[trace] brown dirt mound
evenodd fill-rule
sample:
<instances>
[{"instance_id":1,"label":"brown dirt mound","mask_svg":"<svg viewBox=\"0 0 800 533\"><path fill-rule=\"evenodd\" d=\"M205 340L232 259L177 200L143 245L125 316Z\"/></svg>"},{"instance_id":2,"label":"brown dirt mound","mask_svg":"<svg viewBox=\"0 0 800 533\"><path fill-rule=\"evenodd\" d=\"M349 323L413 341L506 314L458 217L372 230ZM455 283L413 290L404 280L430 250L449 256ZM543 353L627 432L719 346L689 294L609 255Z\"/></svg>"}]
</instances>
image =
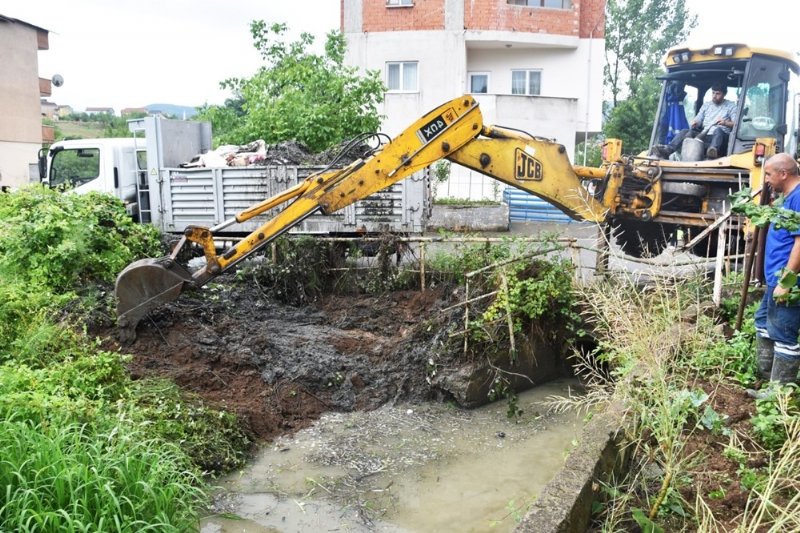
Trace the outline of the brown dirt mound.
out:
<instances>
[{"instance_id":1,"label":"brown dirt mound","mask_svg":"<svg viewBox=\"0 0 800 533\"><path fill-rule=\"evenodd\" d=\"M742 486L739 476L735 474L740 465L724 453L730 442L730 438L726 435L705 430L696 430L689 438L683 453L694 467L687 472L692 478L692 482L681 487L681 495L689 502L694 502L699 491L715 517L720 520L725 531L734 531L738 525L747 503L750 492ZM703 382L698 384L709 396L709 405L718 413L727 417L725 425L730 431L739 435L745 448L753 454L746 467L755 468L765 465L765 455L752 453L759 448L752 439L753 431L750 420L755 414L755 404L742 387L726 383L713 383Z\"/></svg>"},{"instance_id":2,"label":"brown dirt mound","mask_svg":"<svg viewBox=\"0 0 800 533\"><path fill-rule=\"evenodd\" d=\"M239 414L257 437L266 439L307 426L323 412L333 410L373 409L385 403L400 400L422 400L442 395L426 382L426 362L437 330L429 326L445 303L439 290L388 293L381 296L328 296L307 307L294 307L274 303L254 288L233 283L182 295L178 301L154 313L138 326L136 342L120 348L114 328L106 327L95 333L104 339L105 347L133 354L130 369L133 378L166 377L216 405Z\"/></svg>"}]
</instances>

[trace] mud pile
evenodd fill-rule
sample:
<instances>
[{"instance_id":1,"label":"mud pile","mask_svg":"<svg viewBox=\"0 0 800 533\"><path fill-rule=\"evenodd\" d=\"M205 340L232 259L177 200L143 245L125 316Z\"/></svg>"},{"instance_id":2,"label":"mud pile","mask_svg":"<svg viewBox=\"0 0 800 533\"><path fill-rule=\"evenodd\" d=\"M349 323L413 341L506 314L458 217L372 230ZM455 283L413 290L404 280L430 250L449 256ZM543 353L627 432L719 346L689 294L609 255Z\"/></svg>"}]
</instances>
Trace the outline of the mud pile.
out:
<instances>
[{"instance_id":1,"label":"mud pile","mask_svg":"<svg viewBox=\"0 0 800 533\"><path fill-rule=\"evenodd\" d=\"M256 436L268 438L304 427L325 411L370 410L387 403L424 400L443 396L443 392L430 386L426 380L431 349L442 344L440 330L435 326L441 309L447 305L441 291L413 291L389 293L381 296L328 296L308 306L296 307L275 303L253 286L232 281L232 276L223 276L220 284L182 295L181 299L152 314L138 326L136 342L120 349L133 355L130 367L133 377L167 377L209 401L242 415ZM114 329L107 327L99 333L108 347L118 347Z\"/></svg>"}]
</instances>

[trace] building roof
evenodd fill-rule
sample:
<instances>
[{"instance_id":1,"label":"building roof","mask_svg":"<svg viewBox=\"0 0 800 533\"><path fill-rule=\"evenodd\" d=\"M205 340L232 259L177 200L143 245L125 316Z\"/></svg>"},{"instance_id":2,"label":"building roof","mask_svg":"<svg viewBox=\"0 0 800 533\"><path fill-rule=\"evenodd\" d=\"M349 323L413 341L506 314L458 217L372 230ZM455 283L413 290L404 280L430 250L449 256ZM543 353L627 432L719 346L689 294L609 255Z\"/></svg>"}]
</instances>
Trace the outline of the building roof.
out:
<instances>
[{"instance_id":1,"label":"building roof","mask_svg":"<svg viewBox=\"0 0 800 533\"><path fill-rule=\"evenodd\" d=\"M49 32L49 30L18 19L13 18L5 16L0 13L0 21L3 21L12 23L16 23L24 25L40 31Z\"/></svg>"}]
</instances>

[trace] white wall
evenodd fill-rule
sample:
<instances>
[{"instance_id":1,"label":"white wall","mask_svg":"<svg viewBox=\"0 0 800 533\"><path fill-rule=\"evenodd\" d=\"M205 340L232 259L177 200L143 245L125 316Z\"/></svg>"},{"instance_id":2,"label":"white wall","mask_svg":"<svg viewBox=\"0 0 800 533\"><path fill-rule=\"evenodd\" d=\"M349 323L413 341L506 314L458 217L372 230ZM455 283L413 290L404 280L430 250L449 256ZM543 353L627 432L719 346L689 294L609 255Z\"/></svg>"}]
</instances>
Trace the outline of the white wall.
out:
<instances>
[{"instance_id":1,"label":"white wall","mask_svg":"<svg viewBox=\"0 0 800 533\"><path fill-rule=\"evenodd\" d=\"M577 101L575 120L575 127L578 132L584 131L588 125L589 132L600 131L602 118L603 56L604 40L579 39L576 48L540 48L522 47L512 44L511 48L469 48L467 56L467 72L489 72L490 76L488 93L511 95L511 69L541 69L541 96L571 98ZM466 77L463 91L468 89Z\"/></svg>"},{"instance_id":2,"label":"white wall","mask_svg":"<svg viewBox=\"0 0 800 533\"><path fill-rule=\"evenodd\" d=\"M544 44L543 36L525 37L519 42L468 41L465 31L412 31L361 33L358 29L360 21L345 19L345 27L348 46L345 62L361 69L378 70L385 81L387 61L418 61L418 91L407 93L387 92L382 112L386 116L381 130L393 137L425 113L443 103L467 92L467 73L473 71L490 72L489 94L477 96L486 123L522 129L534 135L555 139L564 146L571 158L574 151L576 135L581 137L588 124L589 132L601 130L603 39L554 38ZM494 180L453 166L453 173L450 183L439 185L437 196L479 199L485 198L498 199L499 190ZM542 69L542 97L511 96L511 68ZM510 32L503 32L505 40L514 37Z\"/></svg>"},{"instance_id":3,"label":"white wall","mask_svg":"<svg viewBox=\"0 0 800 533\"><path fill-rule=\"evenodd\" d=\"M14 188L21 187L33 181L38 181L38 177L34 180L30 173L30 165L36 162L39 149L42 147L41 143L9 142L0 141L0 186L8 186Z\"/></svg>"},{"instance_id":4,"label":"white wall","mask_svg":"<svg viewBox=\"0 0 800 533\"><path fill-rule=\"evenodd\" d=\"M42 127L38 67L38 43L36 30L20 23L0 22L0 185L16 187L29 183L29 164L36 162L38 150L42 147Z\"/></svg>"}]
</instances>

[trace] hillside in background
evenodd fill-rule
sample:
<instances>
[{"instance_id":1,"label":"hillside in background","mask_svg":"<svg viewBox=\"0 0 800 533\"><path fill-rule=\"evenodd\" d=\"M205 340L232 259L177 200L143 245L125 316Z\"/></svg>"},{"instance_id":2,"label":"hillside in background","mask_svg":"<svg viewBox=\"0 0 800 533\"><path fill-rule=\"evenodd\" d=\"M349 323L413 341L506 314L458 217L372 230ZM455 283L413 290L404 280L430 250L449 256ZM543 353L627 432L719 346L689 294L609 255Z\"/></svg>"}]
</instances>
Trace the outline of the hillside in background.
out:
<instances>
[{"instance_id":1,"label":"hillside in background","mask_svg":"<svg viewBox=\"0 0 800 533\"><path fill-rule=\"evenodd\" d=\"M56 133L56 139L96 138L100 138L104 137L105 125L99 122L89 122L61 120L55 123Z\"/></svg>"},{"instance_id":2,"label":"hillside in background","mask_svg":"<svg viewBox=\"0 0 800 533\"><path fill-rule=\"evenodd\" d=\"M192 106L187 106L159 103L143 106L151 113L160 112L163 114L173 116L179 119L188 119L197 114L197 108Z\"/></svg>"}]
</instances>

